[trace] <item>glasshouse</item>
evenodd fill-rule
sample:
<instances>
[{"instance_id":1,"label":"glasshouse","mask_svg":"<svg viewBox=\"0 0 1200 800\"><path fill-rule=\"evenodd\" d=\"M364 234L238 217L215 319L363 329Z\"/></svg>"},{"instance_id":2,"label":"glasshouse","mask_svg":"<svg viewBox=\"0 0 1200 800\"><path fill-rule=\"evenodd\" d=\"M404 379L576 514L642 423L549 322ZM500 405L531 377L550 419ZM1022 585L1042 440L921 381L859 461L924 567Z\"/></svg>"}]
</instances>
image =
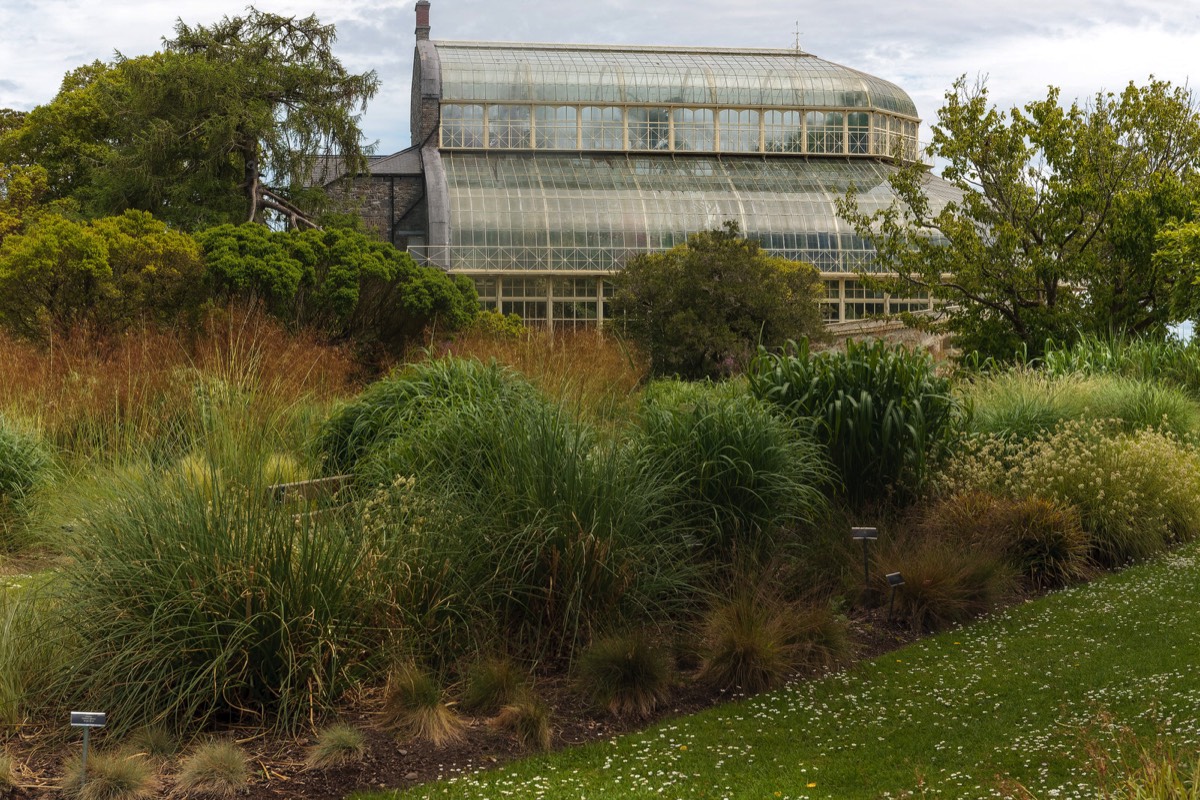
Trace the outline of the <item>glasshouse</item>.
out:
<instances>
[{"instance_id":1,"label":"glasshouse","mask_svg":"<svg viewBox=\"0 0 1200 800\"><path fill-rule=\"evenodd\" d=\"M412 148L371 161L369 174L349 180L331 173L322 180L351 199L370 227L422 260L473 278L484 306L561 328L603 323L609 276L635 254L674 247L696 231L717 228L730 219L772 254L816 264L825 280L824 316L833 322L929 307L926 297L893 298L864 286L855 276L871 269L872 247L839 218L834 204L854 184L864 211L891 205L894 196L888 182L898 159L918 158L919 121L913 100L897 85L800 51L431 41L429 2L417 2L417 45L412 88ZM928 191L934 204L953 199L955 189L931 176Z\"/></svg>"}]
</instances>

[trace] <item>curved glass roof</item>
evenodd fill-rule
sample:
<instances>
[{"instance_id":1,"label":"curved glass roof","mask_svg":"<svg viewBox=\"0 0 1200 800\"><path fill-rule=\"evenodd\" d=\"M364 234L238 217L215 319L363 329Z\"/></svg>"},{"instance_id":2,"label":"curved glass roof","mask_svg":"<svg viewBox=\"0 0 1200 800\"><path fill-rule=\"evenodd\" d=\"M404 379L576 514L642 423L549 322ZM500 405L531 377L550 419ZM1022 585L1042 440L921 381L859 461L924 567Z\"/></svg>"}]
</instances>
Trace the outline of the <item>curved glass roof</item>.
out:
<instances>
[{"instance_id":1,"label":"curved glass roof","mask_svg":"<svg viewBox=\"0 0 1200 800\"><path fill-rule=\"evenodd\" d=\"M823 272L854 272L868 267L874 249L837 216L835 203L854 182L864 211L887 207L895 199L887 180L895 168L883 162L848 159L728 159L701 157L448 153L442 155L448 182L450 209L449 253L430 254L447 268L470 271L525 270L607 271L620 268L632 253L670 248L694 232L716 228L731 218L774 254L816 264ZM931 175L928 190L935 209L958 196L952 186Z\"/></svg>"},{"instance_id":2,"label":"curved glass roof","mask_svg":"<svg viewBox=\"0 0 1200 800\"><path fill-rule=\"evenodd\" d=\"M443 100L449 102L517 102L540 103L708 105L732 107L755 106L778 108L875 108L917 118L913 100L899 87L885 80L803 53L784 50L729 50L651 47L435 42L441 67Z\"/></svg>"}]
</instances>

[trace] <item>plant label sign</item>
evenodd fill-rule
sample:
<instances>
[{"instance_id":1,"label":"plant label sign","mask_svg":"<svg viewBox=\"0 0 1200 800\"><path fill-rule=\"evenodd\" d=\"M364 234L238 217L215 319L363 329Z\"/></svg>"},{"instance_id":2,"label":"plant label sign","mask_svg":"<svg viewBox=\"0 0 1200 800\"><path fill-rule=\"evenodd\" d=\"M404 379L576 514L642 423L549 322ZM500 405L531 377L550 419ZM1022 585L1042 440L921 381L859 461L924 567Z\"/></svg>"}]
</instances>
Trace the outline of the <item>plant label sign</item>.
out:
<instances>
[{"instance_id":1,"label":"plant label sign","mask_svg":"<svg viewBox=\"0 0 1200 800\"><path fill-rule=\"evenodd\" d=\"M106 722L106 713L102 712L86 712L72 711L70 714L70 725L74 727L93 728L105 727Z\"/></svg>"}]
</instances>

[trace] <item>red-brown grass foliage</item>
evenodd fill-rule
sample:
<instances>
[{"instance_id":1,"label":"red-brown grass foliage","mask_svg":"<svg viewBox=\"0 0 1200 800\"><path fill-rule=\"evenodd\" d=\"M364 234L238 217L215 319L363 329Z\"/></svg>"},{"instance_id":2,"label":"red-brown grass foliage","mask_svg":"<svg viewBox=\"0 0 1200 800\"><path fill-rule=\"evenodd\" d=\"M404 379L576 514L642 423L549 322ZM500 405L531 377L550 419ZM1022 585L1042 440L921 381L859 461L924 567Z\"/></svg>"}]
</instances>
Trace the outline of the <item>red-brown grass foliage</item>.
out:
<instances>
[{"instance_id":1,"label":"red-brown grass foliage","mask_svg":"<svg viewBox=\"0 0 1200 800\"><path fill-rule=\"evenodd\" d=\"M476 358L486 363L493 359L522 373L550 397L594 422L624 421L636 408L639 388L648 377L649 360L629 343L608 332L591 330L572 332L554 332L542 329L529 329L517 336L507 336L489 332L465 333L443 347L437 355Z\"/></svg>"}]
</instances>

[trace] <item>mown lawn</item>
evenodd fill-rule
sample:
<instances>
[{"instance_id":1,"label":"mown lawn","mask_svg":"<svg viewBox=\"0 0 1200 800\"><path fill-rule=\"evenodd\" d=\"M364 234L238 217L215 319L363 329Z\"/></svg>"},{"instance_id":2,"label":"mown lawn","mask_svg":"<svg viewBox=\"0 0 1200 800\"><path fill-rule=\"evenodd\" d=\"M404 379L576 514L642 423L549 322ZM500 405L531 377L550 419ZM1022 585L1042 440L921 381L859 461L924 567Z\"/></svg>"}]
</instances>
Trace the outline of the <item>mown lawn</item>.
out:
<instances>
[{"instance_id":1,"label":"mown lawn","mask_svg":"<svg viewBox=\"0 0 1200 800\"><path fill-rule=\"evenodd\" d=\"M840 674L666 723L618 740L524 761L494 772L462 777L401 794L363 795L359 797L564 798L879 798L916 797L976 798L1005 796L1005 782L1018 781L1039 800L1097 796L1082 739L1086 727L1090 741L1111 746L1114 738L1098 720L1111 716L1113 724L1130 726L1148 741L1160 733L1185 752L1200 746L1200 545L1191 545L1157 560L1087 585L1015 607L985 622L925 640Z\"/></svg>"}]
</instances>

